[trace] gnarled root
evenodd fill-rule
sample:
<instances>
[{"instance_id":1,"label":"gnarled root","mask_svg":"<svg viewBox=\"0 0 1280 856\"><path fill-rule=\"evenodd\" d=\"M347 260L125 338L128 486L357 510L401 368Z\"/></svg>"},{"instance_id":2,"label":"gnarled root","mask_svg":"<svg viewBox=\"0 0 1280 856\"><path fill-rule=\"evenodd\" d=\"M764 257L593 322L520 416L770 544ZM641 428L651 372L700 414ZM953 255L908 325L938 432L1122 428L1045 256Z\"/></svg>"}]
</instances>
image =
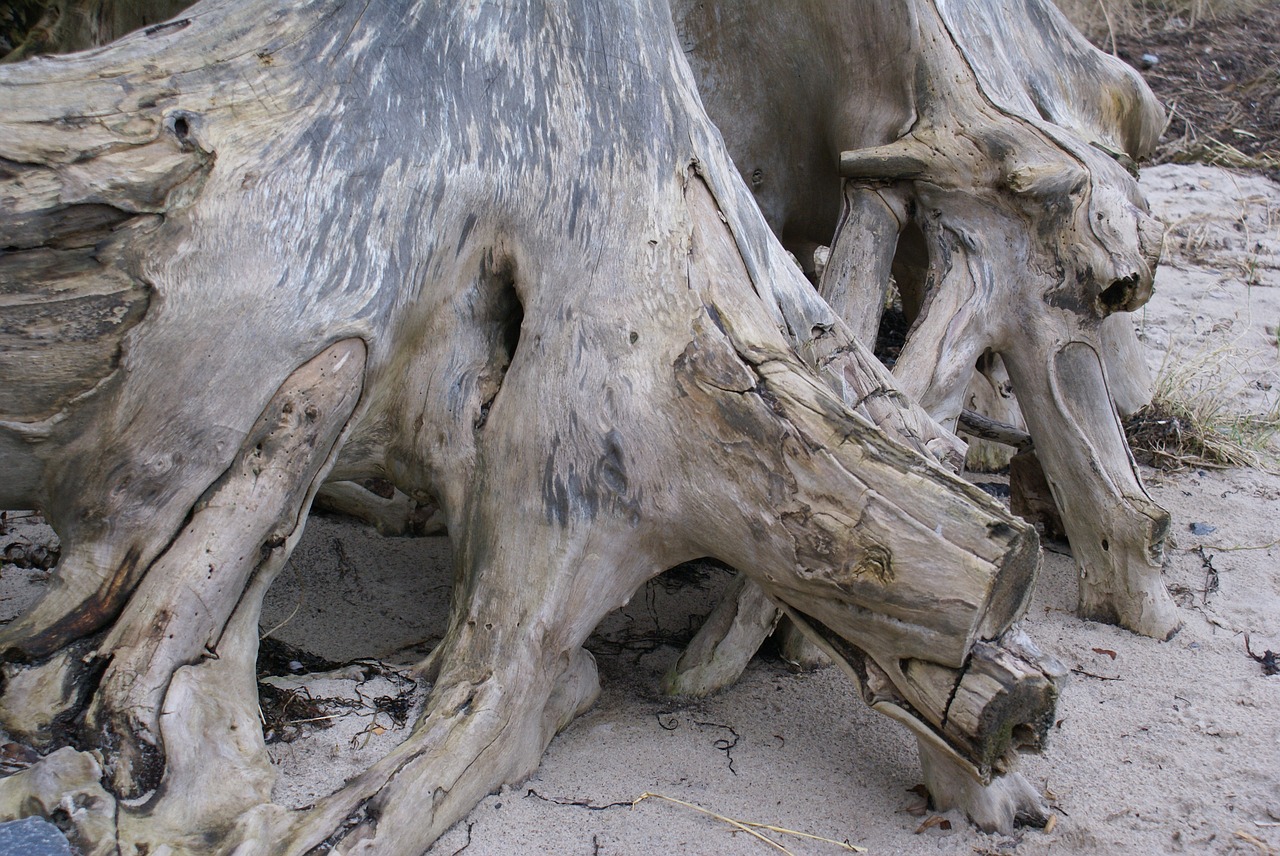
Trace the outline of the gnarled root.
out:
<instances>
[{"instance_id":1,"label":"gnarled root","mask_svg":"<svg viewBox=\"0 0 1280 856\"><path fill-rule=\"evenodd\" d=\"M92 754L65 747L50 754L31 767L0 780L0 820L10 820L34 814L61 819L63 830L82 856L108 856L116 853L116 799L101 786L102 769Z\"/></svg>"},{"instance_id":2,"label":"gnarled root","mask_svg":"<svg viewBox=\"0 0 1280 856\"><path fill-rule=\"evenodd\" d=\"M374 527L381 534L387 536L418 536L443 534L446 528L442 512L432 505L419 503L386 482L376 486L379 490L374 490L361 483L343 480L328 482L321 486L313 504L313 509L352 517Z\"/></svg>"},{"instance_id":3,"label":"gnarled root","mask_svg":"<svg viewBox=\"0 0 1280 856\"><path fill-rule=\"evenodd\" d=\"M920 763L931 805L937 811L960 810L983 831L1008 833L1018 826L1044 827L1050 811L1041 795L1019 772L1011 771L998 775L985 784L949 754L926 739L918 739Z\"/></svg>"},{"instance_id":4,"label":"gnarled root","mask_svg":"<svg viewBox=\"0 0 1280 856\"><path fill-rule=\"evenodd\" d=\"M1169 528L1169 514L1148 498L1138 476L1107 386L1101 358L1093 346L1083 341L1055 342L1028 335L1007 355L1006 362L1021 397L1022 410L1037 444L1036 449L1081 572L1079 610L1081 617L1119 625L1157 639L1169 639L1181 625L1177 611L1161 579L1163 544Z\"/></svg>"},{"instance_id":5,"label":"gnarled root","mask_svg":"<svg viewBox=\"0 0 1280 856\"><path fill-rule=\"evenodd\" d=\"M709 695L727 687L736 681L761 645L777 625L780 615L778 608L757 584L740 573L723 594L720 601L663 680L662 691L671 695L698 697Z\"/></svg>"},{"instance_id":6,"label":"gnarled root","mask_svg":"<svg viewBox=\"0 0 1280 856\"><path fill-rule=\"evenodd\" d=\"M812 669L831 664L830 659L795 627L755 582L740 573L725 591L716 607L663 679L662 690L669 695L701 697L713 694L735 683L763 643L772 635L784 660L803 669Z\"/></svg>"},{"instance_id":7,"label":"gnarled root","mask_svg":"<svg viewBox=\"0 0 1280 856\"><path fill-rule=\"evenodd\" d=\"M360 340L346 340L333 345L293 373L263 411L231 468L207 493L174 543L150 570L102 644L111 658L86 717L86 728L97 735L97 744L115 747L116 756L109 768L117 792L135 797L155 786L163 765L156 718L175 669L210 655L219 656L220 636L254 572L274 577L301 534L310 497L334 458L339 437L360 398L365 362L365 346Z\"/></svg>"},{"instance_id":8,"label":"gnarled root","mask_svg":"<svg viewBox=\"0 0 1280 856\"><path fill-rule=\"evenodd\" d=\"M331 463L340 435L360 398L366 354L361 340L345 340L333 345L291 375L262 413L231 467L206 493L175 540L150 567L119 618L101 638L76 643L31 666L7 664L5 695L0 710L4 722L35 742L47 742L60 723L68 724L89 698L86 726L92 744L110 749L105 768L117 792L136 797L156 786L165 765L157 720L172 676L181 665L224 656L224 628L252 575L269 578L279 569L300 534L311 494Z\"/></svg>"}]
</instances>

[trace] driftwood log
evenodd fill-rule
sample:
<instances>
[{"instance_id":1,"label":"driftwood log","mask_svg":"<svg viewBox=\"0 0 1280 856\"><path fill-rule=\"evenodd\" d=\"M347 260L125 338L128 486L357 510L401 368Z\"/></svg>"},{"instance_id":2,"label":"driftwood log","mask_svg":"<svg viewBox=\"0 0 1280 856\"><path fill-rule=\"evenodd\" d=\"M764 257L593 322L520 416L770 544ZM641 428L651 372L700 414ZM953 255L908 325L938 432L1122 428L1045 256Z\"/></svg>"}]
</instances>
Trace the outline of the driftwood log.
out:
<instances>
[{"instance_id":1,"label":"driftwood log","mask_svg":"<svg viewBox=\"0 0 1280 856\"><path fill-rule=\"evenodd\" d=\"M810 285L772 235L701 105L665 3L463 3L207 0L174 19L79 56L29 60L0 68L0 471L0 508L43 508L64 546L46 597L0 633L4 680L0 724L49 755L28 772L0 781L4 811L52 813L71 799L73 833L84 852L301 854L323 844L344 853L417 854L491 790L529 775L553 735L595 699L595 663L581 645L596 623L662 569L705 555L737 567L850 673L866 701L916 732L935 797L994 829L1044 814L1038 797L1013 770L1018 749L1039 749L1053 719L1055 672L1014 629L1039 563L1035 532L934 460L955 451L954 440L906 397ZM273 775L258 722L255 668L260 600L296 542L321 483L375 478L441 510L458 559L449 631L418 672L434 686L410 736L384 759L305 811L271 803Z\"/></svg>"},{"instance_id":2,"label":"driftwood log","mask_svg":"<svg viewBox=\"0 0 1280 856\"><path fill-rule=\"evenodd\" d=\"M1002 406L996 417L1007 422L1021 410L1062 519L1080 570L1079 614L1164 640L1180 626L1176 610L1161 580L1161 556L1170 518L1145 493L1117 417L1149 399L1150 381L1126 313L1148 300L1163 229L1150 217L1130 170L1152 147L1162 127L1162 110L1134 70L1091 47L1047 0L913 0L900 4L815 0L781 4L760 0L675 0L676 26L706 105L771 227L808 270L817 245L832 245L819 288L860 339L873 343L892 276L911 327L893 372L899 384L943 424L953 428L972 395ZM1006 401L1006 368L1018 407Z\"/></svg>"}]
</instances>

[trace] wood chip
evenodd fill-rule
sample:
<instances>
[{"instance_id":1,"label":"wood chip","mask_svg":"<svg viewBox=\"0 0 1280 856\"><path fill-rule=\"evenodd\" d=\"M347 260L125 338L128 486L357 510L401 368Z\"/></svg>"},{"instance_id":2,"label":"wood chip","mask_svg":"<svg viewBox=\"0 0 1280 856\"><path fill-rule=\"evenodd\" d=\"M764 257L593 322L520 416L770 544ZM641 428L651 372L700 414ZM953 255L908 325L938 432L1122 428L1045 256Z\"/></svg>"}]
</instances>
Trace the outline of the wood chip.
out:
<instances>
[{"instance_id":1,"label":"wood chip","mask_svg":"<svg viewBox=\"0 0 1280 856\"><path fill-rule=\"evenodd\" d=\"M915 834L919 834L928 829L934 827L944 830L950 830L952 827L951 821L940 815L933 815L920 824L920 826L915 830Z\"/></svg>"}]
</instances>

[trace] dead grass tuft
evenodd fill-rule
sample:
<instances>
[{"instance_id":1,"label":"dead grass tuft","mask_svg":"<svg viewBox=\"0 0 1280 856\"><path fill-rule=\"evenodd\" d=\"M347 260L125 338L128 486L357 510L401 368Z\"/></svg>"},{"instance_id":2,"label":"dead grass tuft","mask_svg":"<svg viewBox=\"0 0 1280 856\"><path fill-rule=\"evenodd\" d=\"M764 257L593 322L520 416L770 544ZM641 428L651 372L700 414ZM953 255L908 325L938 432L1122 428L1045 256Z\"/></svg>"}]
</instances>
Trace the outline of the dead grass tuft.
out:
<instances>
[{"instance_id":1,"label":"dead grass tuft","mask_svg":"<svg viewBox=\"0 0 1280 856\"><path fill-rule=\"evenodd\" d=\"M1167 357L1157 377L1152 403L1125 421L1125 429L1136 458L1149 465L1165 469L1249 467L1275 472L1280 471L1280 455L1275 442L1280 432L1280 397L1273 396L1262 410L1243 410L1240 405L1240 390L1256 372L1257 355L1229 341L1182 358L1177 353Z\"/></svg>"},{"instance_id":2,"label":"dead grass tuft","mask_svg":"<svg viewBox=\"0 0 1280 856\"><path fill-rule=\"evenodd\" d=\"M1255 170L1266 173L1280 172L1280 153L1264 152L1252 155L1210 136L1200 136L1192 125L1188 124L1186 133L1181 138L1164 142L1161 149L1167 152L1166 162L1185 164L1198 163L1232 169Z\"/></svg>"},{"instance_id":3,"label":"dead grass tuft","mask_svg":"<svg viewBox=\"0 0 1280 856\"><path fill-rule=\"evenodd\" d=\"M1193 26L1200 22L1248 12L1267 4L1268 0L1057 0L1057 4L1072 23L1096 44L1115 52L1114 40L1172 27Z\"/></svg>"}]
</instances>

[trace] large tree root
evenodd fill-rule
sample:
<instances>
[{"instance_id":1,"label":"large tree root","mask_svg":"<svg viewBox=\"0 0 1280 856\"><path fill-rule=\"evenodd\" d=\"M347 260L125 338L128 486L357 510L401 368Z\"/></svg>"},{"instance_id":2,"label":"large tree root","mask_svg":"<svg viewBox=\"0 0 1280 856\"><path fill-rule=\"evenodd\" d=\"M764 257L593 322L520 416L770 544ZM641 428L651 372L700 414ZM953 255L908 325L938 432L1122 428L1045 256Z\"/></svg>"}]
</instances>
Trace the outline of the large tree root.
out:
<instances>
[{"instance_id":1,"label":"large tree root","mask_svg":"<svg viewBox=\"0 0 1280 856\"><path fill-rule=\"evenodd\" d=\"M339 437L360 398L365 367L365 346L360 340L347 340L332 346L293 373L270 402L247 437L233 465L198 504L181 535L151 569L100 646L111 658L86 715L85 728L96 735L94 742L118 747L111 771L116 792L133 797L154 787L164 763L158 757L157 718L170 678L179 666L219 652L219 639L252 574L275 576L302 532L306 509L322 475L333 463Z\"/></svg>"},{"instance_id":2,"label":"large tree root","mask_svg":"<svg viewBox=\"0 0 1280 856\"><path fill-rule=\"evenodd\" d=\"M944 426L953 427L969 396L976 363L1002 358L1015 382L1017 402L1040 448L1063 439L1042 427L1062 415L1041 368L1011 363L1031 359L1025 337L1084 343L1101 353L1111 385L1087 382L1089 421L1076 420L1076 439L1054 455L1042 455L1050 480L1064 486L1090 480L1089 501L1061 508L1086 582L1080 614L1116 622L1139 633L1165 638L1178 624L1152 564L1160 552L1161 515L1120 461L1123 437L1107 414L1113 400L1123 413L1149 397L1150 385L1131 326L1113 316L1133 310L1148 299L1162 236L1126 167L1151 150L1163 124L1161 108L1133 70L1091 47L1049 2L909 2L910 14L867 18L860 6L818 0L785 17L768 2L678 2L676 14L709 108L774 228L800 254L815 242L832 246L819 289L864 343L874 341L891 277L896 280L911 329L893 372L901 386ZM981 466L1001 466L1008 455L975 449ZM871 74L861 57L872 44L885 61ZM778 34L768 45L756 45L762 27ZM1089 546L1106 541L1123 559ZM1013 422L1012 409L995 418ZM1045 76L1046 61L1059 72ZM988 393L991 404L1009 403Z\"/></svg>"},{"instance_id":3,"label":"large tree root","mask_svg":"<svg viewBox=\"0 0 1280 856\"><path fill-rule=\"evenodd\" d=\"M1035 532L936 462L956 459L956 441L905 396L784 256L702 111L663 3L451 5L216 1L192 10L190 19L79 57L0 69L2 190L38 189L6 226L4 272L62 258L23 292L63 336L19 335L28 380L40 374L40 356L77 354L77 316L64 296L107 293L90 392L63 376L44 401L51 413L0 413L1 454L18 456L19 494L45 498L68 525L67 589L10 628L3 711L7 724L37 713L39 738L100 751L122 854L302 854L324 844L348 852L417 854L492 789L530 774L550 738L596 696L595 667L580 645L600 619L663 569L708 556L737 568L857 680L864 700L929 740L980 783L998 779L1019 749L1039 749L1053 715L1055 676L1005 640L1025 606L1040 560ZM455 547L458 577L445 641L419 671L436 680L426 707L406 743L312 808L292 812L269 802L272 774L256 719L253 666L261 597L295 542L313 496L326 478L386 477L406 495L436 499ZM60 782L84 792L93 773L77 755ZM548 211L582 211L567 225Z\"/></svg>"},{"instance_id":4,"label":"large tree root","mask_svg":"<svg viewBox=\"0 0 1280 856\"><path fill-rule=\"evenodd\" d=\"M1182 625L1161 578L1163 544L1169 529L1169 514L1149 499L1141 484L1118 417L1109 399L1101 355L1087 342L1055 343L1028 337L1008 364L1017 388L1045 388L1051 393L1040 407L1023 407L1032 435L1038 438L1037 450L1081 572L1079 610L1081 617L1120 625L1147 636L1167 640ZM1089 463L1088 470L1078 466L1081 459Z\"/></svg>"},{"instance_id":5,"label":"large tree root","mask_svg":"<svg viewBox=\"0 0 1280 856\"><path fill-rule=\"evenodd\" d=\"M1044 827L1050 812L1042 796L1017 770L1010 770L985 784L961 764L928 740L917 740L922 772L932 808L938 811L960 810L979 828L988 832L1003 831L1018 826Z\"/></svg>"}]
</instances>

